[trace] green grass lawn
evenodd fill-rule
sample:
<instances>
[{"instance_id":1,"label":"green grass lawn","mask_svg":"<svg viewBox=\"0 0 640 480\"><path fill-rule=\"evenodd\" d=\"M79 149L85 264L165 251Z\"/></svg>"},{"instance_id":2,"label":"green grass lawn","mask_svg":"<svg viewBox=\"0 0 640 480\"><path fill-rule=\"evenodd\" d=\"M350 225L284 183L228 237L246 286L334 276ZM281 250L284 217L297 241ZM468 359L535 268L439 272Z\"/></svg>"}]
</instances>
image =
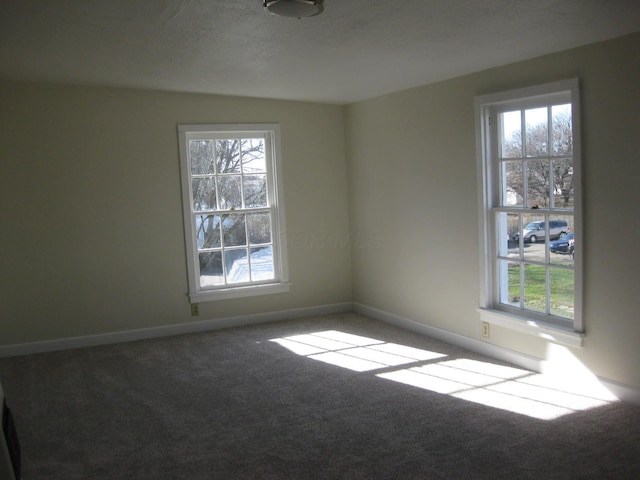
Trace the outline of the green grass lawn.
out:
<instances>
[{"instance_id":1,"label":"green grass lawn","mask_svg":"<svg viewBox=\"0 0 640 480\"><path fill-rule=\"evenodd\" d=\"M552 314L568 318L573 318L574 295L574 274L573 270L557 268L551 268L551 292L550 305ZM546 278L545 267L537 265L525 265L525 308L541 312L545 312L546 286ZM520 292L519 284L520 282L518 266L511 266L509 270L509 299L514 302L519 302Z\"/></svg>"}]
</instances>

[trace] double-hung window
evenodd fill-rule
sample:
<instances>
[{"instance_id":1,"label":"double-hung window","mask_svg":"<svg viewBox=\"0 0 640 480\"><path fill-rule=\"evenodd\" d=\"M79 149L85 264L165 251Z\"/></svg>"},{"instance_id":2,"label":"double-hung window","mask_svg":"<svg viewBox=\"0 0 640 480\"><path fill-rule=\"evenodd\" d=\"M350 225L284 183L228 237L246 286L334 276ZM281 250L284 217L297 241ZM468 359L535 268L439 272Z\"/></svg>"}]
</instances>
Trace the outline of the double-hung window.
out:
<instances>
[{"instance_id":1,"label":"double-hung window","mask_svg":"<svg viewBox=\"0 0 640 480\"><path fill-rule=\"evenodd\" d=\"M178 125L184 218L189 283L189 296L192 303L203 301L263 294L287 292L289 288L286 257L279 147L279 126L272 124L253 125Z\"/></svg>"},{"instance_id":2,"label":"double-hung window","mask_svg":"<svg viewBox=\"0 0 640 480\"><path fill-rule=\"evenodd\" d=\"M581 345L584 331L581 308L581 262L584 243L581 226L581 199L578 84L577 79L485 96L476 98L482 259L481 317L483 321L497 324L572 345Z\"/></svg>"}]
</instances>

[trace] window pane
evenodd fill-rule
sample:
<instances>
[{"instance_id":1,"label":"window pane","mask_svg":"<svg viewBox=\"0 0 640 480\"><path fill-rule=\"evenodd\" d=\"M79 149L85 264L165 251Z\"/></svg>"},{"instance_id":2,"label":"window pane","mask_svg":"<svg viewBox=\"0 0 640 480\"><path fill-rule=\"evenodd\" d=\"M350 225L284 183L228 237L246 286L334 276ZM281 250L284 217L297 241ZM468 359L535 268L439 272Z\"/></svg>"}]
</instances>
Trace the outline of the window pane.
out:
<instances>
[{"instance_id":1,"label":"window pane","mask_svg":"<svg viewBox=\"0 0 640 480\"><path fill-rule=\"evenodd\" d=\"M199 249L218 248L221 246L220 225L220 215L197 215L195 218L196 227L197 247Z\"/></svg>"},{"instance_id":2,"label":"window pane","mask_svg":"<svg viewBox=\"0 0 640 480\"><path fill-rule=\"evenodd\" d=\"M541 108L529 109L525 111L525 122L526 134L525 151L527 157L538 156L546 156L548 153L548 110L546 106Z\"/></svg>"},{"instance_id":3,"label":"window pane","mask_svg":"<svg viewBox=\"0 0 640 480\"><path fill-rule=\"evenodd\" d=\"M518 263L501 260L498 264L500 283L500 303L516 307L520 307L520 298L521 294L520 285L520 266Z\"/></svg>"},{"instance_id":4,"label":"window pane","mask_svg":"<svg viewBox=\"0 0 640 480\"><path fill-rule=\"evenodd\" d=\"M222 266L222 253L218 251L219 252L210 252L200 253L199 258L200 286L204 287L224 284L224 278Z\"/></svg>"},{"instance_id":5,"label":"window pane","mask_svg":"<svg viewBox=\"0 0 640 480\"><path fill-rule=\"evenodd\" d=\"M544 216L540 215L523 215L523 243L524 259L530 261L544 263L546 260L545 242L546 228Z\"/></svg>"},{"instance_id":6,"label":"window pane","mask_svg":"<svg viewBox=\"0 0 640 480\"><path fill-rule=\"evenodd\" d=\"M253 281L271 280L275 278L274 274L273 255L273 251L271 246L268 247L252 248L251 251L250 261L251 265L251 277Z\"/></svg>"},{"instance_id":7,"label":"window pane","mask_svg":"<svg viewBox=\"0 0 640 480\"><path fill-rule=\"evenodd\" d=\"M191 166L191 174L214 174L213 149L213 142L209 140L191 140L189 143L189 151Z\"/></svg>"},{"instance_id":8,"label":"window pane","mask_svg":"<svg viewBox=\"0 0 640 480\"><path fill-rule=\"evenodd\" d=\"M571 104L565 104L563 105L557 105L552 107L552 138L553 146L552 155L573 155L572 115L571 110Z\"/></svg>"},{"instance_id":9,"label":"window pane","mask_svg":"<svg viewBox=\"0 0 640 480\"><path fill-rule=\"evenodd\" d=\"M553 167L554 189L554 208L574 208L574 178L573 159L554 159L552 163Z\"/></svg>"},{"instance_id":10,"label":"window pane","mask_svg":"<svg viewBox=\"0 0 640 480\"><path fill-rule=\"evenodd\" d=\"M537 207L546 208L550 207L550 162L547 160L526 160L527 186L527 206L533 208Z\"/></svg>"},{"instance_id":11,"label":"window pane","mask_svg":"<svg viewBox=\"0 0 640 480\"><path fill-rule=\"evenodd\" d=\"M266 172L266 160L264 148L264 139L244 139L242 147L242 166L244 173L261 173Z\"/></svg>"},{"instance_id":12,"label":"window pane","mask_svg":"<svg viewBox=\"0 0 640 480\"><path fill-rule=\"evenodd\" d=\"M519 242L515 240L519 227L519 214L500 212L497 216L498 248L498 252L499 256L512 258L516 259L520 259L520 247Z\"/></svg>"},{"instance_id":13,"label":"window pane","mask_svg":"<svg viewBox=\"0 0 640 480\"><path fill-rule=\"evenodd\" d=\"M524 197L523 193L524 189L524 182L523 165L522 161L506 161L502 163L502 181L501 202L503 206L522 206Z\"/></svg>"},{"instance_id":14,"label":"window pane","mask_svg":"<svg viewBox=\"0 0 640 480\"><path fill-rule=\"evenodd\" d=\"M574 258L575 242L574 233L571 232L562 236L558 239L550 242L549 246L550 248L550 263L560 265L565 265L572 266L574 263Z\"/></svg>"},{"instance_id":15,"label":"window pane","mask_svg":"<svg viewBox=\"0 0 640 480\"><path fill-rule=\"evenodd\" d=\"M544 228L544 215L526 214L523 217L523 225L522 232L515 232L515 239L518 240L522 236L525 243L536 243L544 238L545 231Z\"/></svg>"},{"instance_id":16,"label":"window pane","mask_svg":"<svg viewBox=\"0 0 640 480\"><path fill-rule=\"evenodd\" d=\"M218 177L218 183L220 207L221 209L226 210L234 209L242 207L241 180L241 175L234 175L232 176L226 176Z\"/></svg>"},{"instance_id":17,"label":"window pane","mask_svg":"<svg viewBox=\"0 0 640 480\"><path fill-rule=\"evenodd\" d=\"M522 145L521 122L521 110L516 111L500 113L501 137L501 150L500 154L502 158L522 158Z\"/></svg>"},{"instance_id":18,"label":"window pane","mask_svg":"<svg viewBox=\"0 0 640 480\"><path fill-rule=\"evenodd\" d=\"M227 274L227 283L235 283L250 282L250 277L249 266L247 258L247 249L233 249L231 250L225 250L225 266Z\"/></svg>"},{"instance_id":19,"label":"window pane","mask_svg":"<svg viewBox=\"0 0 640 480\"><path fill-rule=\"evenodd\" d=\"M527 309L539 312L546 312L546 267L538 265L533 265L527 264L525 265L524 284L524 308Z\"/></svg>"},{"instance_id":20,"label":"window pane","mask_svg":"<svg viewBox=\"0 0 640 480\"><path fill-rule=\"evenodd\" d=\"M550 216L549 227L549 235L551 240L555 240L559 239L561 235L565 234L572 230L573 230L573 216L560 216L554 215Z\"/></svg>"},{"instance_id":21,"label":"window pane","mask_svg":"<svg viewBox=\"0 0 640 480\"><path fill-rule=\"evenodd\" d=\"M192 180L193 202L193 211L217 210L216 199L215 177L208 177L206 178L195 178Z\"/></svg>"},{"instance_id":22,"label":"window pane","mask_svg":"<svg viewBox=\"0 0 640 480\"><path fill-rule=\"evenodd\" d=\"M574 217L570 215L564 216L555 216L550 216L549 228L551 240L549 243L550 257L550 263L559 264L573 266L573 253L575 244L573 231L574 229Z\"/></svg>"},{"instance_id":23,"label":"window pane","mask_svg":"<svg viewBox=\"0 0 640 480\"><path fill-rule=\"evenodd\" d=\"M246 245L245 214L229 214L222 217L223 245L225 247Z\"/></svg>"},{"instance_id":24,"label":"window pane","mask_svg":"<svg viewBox=\"0 0 640 480\"><path fill-rule=\"evenodd\" d=\"M249 241L251 245L270 243L271 241L271 230L270 213L266 212L259 213L255 213L247 214L247 226L249 237Z\"/></svg>"},{"instance_id":25,"label":"window pane","mask_svg":"<svg viewBox=\"0 0 640 480\"><path fill-rule=\"evenodd\" d=\"M216 140L216 158L217 172L218 174L231 173L240 173L241 169L240 146L240 140L236 139L225 139L223 140Z\"/></svg>"},{"instance_id":26,"label":"window pane","mask_svg":"<svg viewBox=\"0 0 640 480\"><path fill-rule=\"evenodd\" d=\"M550 268L550 300L551 314L570 319L574 318L574 270L555 268Z\"/></svg>"},{"instance_id":27,"label":"window pane","mask_svg":"<svg viewBox=\"0 0 640 480\"><path fill-rule=\"evenodd\" d=\"M251 175L243 177L244 184L245 208L267 207L266 175Z\"/></svg>"}]
</instances>

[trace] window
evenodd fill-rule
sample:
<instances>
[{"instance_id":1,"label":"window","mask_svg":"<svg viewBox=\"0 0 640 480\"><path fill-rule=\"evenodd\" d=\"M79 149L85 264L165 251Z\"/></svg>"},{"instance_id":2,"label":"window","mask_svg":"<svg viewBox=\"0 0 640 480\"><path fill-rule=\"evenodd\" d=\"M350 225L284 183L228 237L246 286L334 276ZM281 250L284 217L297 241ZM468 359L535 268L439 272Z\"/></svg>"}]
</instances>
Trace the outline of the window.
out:
<instances>
[{"instance_id":1,"label":"window","mask_svg":"<svg viewBox=\"0 0 640 480\"><path fill-rule=\"evenodd\" d=\"M288 278L284 245L284 223L279 165L278 125L182 125L178 126L179 138L185 231L190 301L194 302L289 291Z\"/></svg>"},{"instance_id":2,"label":"window","mask_svg":"<svg viewBox=\"0 0 640 480\"><path fill-rule=\"evenodd\" d=\"M583 242L580 212L581 199L577 80L567 81L477 98L480 201L482 264L482 279L481 318L490 323L497 323L573 345L582 345L583 327L581 309L581 263Z\"/></svg>"}]
</instances>

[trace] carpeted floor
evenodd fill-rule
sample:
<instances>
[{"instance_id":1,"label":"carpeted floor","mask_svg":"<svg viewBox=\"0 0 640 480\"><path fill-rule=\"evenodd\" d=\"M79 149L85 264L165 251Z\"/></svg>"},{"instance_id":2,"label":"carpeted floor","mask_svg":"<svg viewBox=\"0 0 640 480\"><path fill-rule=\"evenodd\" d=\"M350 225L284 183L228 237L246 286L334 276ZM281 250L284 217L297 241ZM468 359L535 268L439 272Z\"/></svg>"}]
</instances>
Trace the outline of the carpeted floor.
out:
<instances>
[{"instance_id":1,"label":"carpeted floor","mask_svg":"<svg viewBox=\"0 0 640 480\"><path fill-rule=\"evenodd\" d=\"M0 376L21 437L24 480L123 479L543 479L640 479L640 406L566 393L542 384L538 375L352 313L99 347L0 359Z\"/></svg>"}]
</instances>

